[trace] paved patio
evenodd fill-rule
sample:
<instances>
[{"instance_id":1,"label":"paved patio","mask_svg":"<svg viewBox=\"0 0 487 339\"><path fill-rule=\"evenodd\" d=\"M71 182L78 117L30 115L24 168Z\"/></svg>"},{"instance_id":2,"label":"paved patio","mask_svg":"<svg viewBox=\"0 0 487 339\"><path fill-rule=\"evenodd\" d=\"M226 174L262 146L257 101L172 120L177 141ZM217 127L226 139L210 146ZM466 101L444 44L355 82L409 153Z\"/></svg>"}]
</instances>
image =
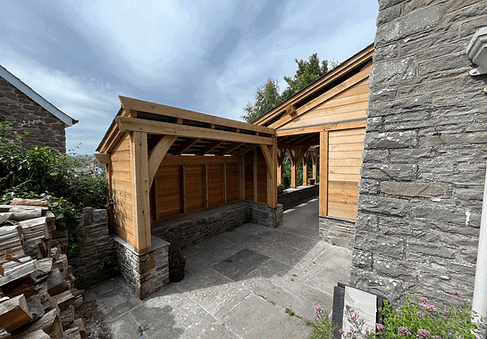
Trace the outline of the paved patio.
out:
<instances>
[{"instance_id":1,"label":"paved patio","mask_svg":"<svg viewBox=\"0 0 487 339\"><path fill-rule=\"evenodd\" d=\"M338 281L346 283L350 274L351 250L330 245L319 241L318 232L318 198L284 212L284 225L274 230L254 224L247 224L197 245L186 252L186 278L178 283L171 283L161 291L142 301L130 293L124 286L120 278L110 281L91 290L86 295L86 300L95 300L115 338L139 338L137 327L148 327L141 338L267 338L307 338L311 330L305 320L314 320L314 307L318 304L331 311L333 288ZM296 316L291 317L285 311L286 307L292 309Z\"/></svg>"}]
</instances>

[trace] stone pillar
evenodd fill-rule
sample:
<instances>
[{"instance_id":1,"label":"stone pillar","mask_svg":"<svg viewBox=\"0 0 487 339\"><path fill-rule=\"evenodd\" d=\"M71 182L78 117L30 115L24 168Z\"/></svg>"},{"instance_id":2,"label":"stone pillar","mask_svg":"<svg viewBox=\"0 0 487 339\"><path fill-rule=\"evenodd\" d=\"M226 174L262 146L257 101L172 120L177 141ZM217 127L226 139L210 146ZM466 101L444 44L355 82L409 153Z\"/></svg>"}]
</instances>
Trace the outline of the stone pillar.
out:
<instances>
[{"instance_id":1,"label":"stone pillar","mask_svg":"<svg viewBox=\"0 0 487 339\"><path fill-rule=\"evenodd\" d=\"M276 228L282 225L283 221L283 204L278 204L275 208L264 205L258 204L249 203L250 207L252 211L252 222L268 227Z\"/></svg>"},{"instance_id":2,"label":"stone pillar","mask_svg":"<svg viewBox=\"0 0 487 339\"><path fill-rule=\"evenodd\" d=\"M141 300L158 291L168 284L169 280L169 272L168 253L170 244L162 239L152 236L151 241L152 247L150 251L143 253L137 253L132 245L129 244L119 237L114 235L118 260L122 275L129 289L137 295Z\"/></svg>"}]
</instances>

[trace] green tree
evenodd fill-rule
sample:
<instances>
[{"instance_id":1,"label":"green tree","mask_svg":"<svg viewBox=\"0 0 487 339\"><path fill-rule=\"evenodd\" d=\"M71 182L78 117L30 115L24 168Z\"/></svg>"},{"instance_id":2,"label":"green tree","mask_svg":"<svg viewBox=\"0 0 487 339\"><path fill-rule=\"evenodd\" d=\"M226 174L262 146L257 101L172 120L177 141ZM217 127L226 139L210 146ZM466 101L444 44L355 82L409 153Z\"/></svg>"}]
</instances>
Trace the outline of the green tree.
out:
<instances>
[{"instance_id":1,"label":"green tree","mask_svg":"<svg viewBox=\"0 0 487 339\"><path fill-rule=\"evenodd\" d=\"M284 79L288 85L287 89L283 92L281 97L283 101L288 99L292 96L306 87L324 75L328 70L328 63L325 59L321 63L316 52L307 59L309 60L302 60L294 59L298 66L298 69L293 77L289 77L285 76Z\"/></svg>"},{"instance_id":2,"label":"green tree","mask_svg":"<svg viewBox=\"0 0 487 339\"><path fill-rule=\"evenodd\" d=\"M244 109L246 113L242 118L249 123L251 123L256 120L260 117L283 101L280 96L278 83L276 79L268 78L266 82L262 86L257 89L255 96L255 104L248 103Z\"/></svg>"}]
</instances>

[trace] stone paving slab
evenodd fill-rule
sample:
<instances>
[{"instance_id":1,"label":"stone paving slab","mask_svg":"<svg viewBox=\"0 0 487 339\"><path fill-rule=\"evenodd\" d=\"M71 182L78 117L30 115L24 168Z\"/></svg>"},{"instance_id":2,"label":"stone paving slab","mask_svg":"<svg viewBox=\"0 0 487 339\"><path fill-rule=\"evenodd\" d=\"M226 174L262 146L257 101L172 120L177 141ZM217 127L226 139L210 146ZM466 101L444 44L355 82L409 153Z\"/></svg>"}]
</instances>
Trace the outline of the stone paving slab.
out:
<instances>
[{"instance_id":1,"label":"stone paving slab","mask_svg":"<svg viewBox=\"0 0 487 339\"><path fill-rule=\"evenodd\" d=\"M171 283L162 290L141 301L127 290L120 278L104 283L86 293L87 300L96 300L100 310L105 314L106 321L116 338L138 338L137 327L148 325L141 338L252 338L307 338L311 330L305 320L314 320L314 307L319 303L326 311L331 311L333 288L339 281L347 283L351 264L351 251L318 241L318 201L314 199L284 214L284 225L276 229L267 228L259 225L247 224L186 250L186 277L181 282ZM291 308L297 316L291 317L285 312L285 308Z\"/></svg>"}]
</instances>

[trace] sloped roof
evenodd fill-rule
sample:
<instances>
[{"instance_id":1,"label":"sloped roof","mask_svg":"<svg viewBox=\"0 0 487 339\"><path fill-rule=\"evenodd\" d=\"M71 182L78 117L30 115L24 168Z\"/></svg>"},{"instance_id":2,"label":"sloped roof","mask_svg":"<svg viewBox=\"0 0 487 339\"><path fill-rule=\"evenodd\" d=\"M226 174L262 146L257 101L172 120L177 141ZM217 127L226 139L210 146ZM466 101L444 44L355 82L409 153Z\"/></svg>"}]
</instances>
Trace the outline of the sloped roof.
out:
<instances>
[{"instance_id":1,"label":"sloped roof","mask_svg":"<svg viewBox=\"0 0 487 339\"><path fill-rule=\"evenodd\" d=\"M60 110L50 103L40 95L27 85L1 65L0 66L0 77L4 78L7 81L13 86L26 95L35 102L52 114L64 123L69 127L71 127L79 121L72 118Z\"/></svg>"}]
</instances>

